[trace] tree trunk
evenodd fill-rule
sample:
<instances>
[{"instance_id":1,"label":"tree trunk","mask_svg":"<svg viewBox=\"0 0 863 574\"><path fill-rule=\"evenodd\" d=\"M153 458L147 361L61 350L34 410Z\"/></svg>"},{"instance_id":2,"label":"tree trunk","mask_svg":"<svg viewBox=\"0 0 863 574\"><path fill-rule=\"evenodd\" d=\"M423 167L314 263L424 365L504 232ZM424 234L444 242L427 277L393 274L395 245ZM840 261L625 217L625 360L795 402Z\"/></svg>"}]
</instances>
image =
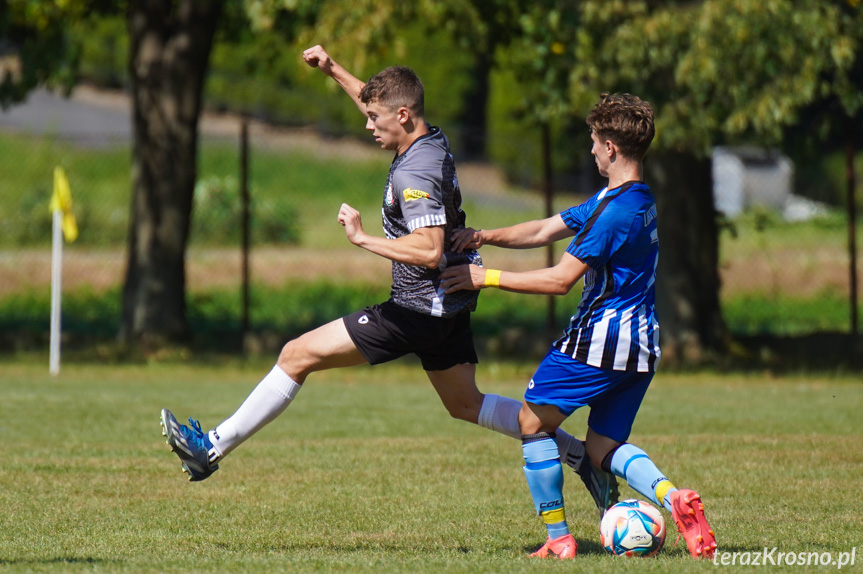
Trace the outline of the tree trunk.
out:
<instances>
[{"instance_id":1,"label":"tree trunk","mask_svg":"<svg viewBox=\"0 0 863 574\"><path fill-rule=\"evenodd\" d=\"M480 161L485 159L486 152L487 126L487 111L490 87L490 75L493 62L492 55L484 51L480 51L475 54L475 58L470 84L463 97L464 106L457 120L461 128L461 140L457 156L458 161Z\"/></svg>"},{"instance_id":2,"label":"tree trunk","mask_svg":"<svg viewBox=\"0 0 863 574\"><path fill-rule=\"evenodd\" d=\"M185 252L189 234L193 194L197 176L197 132L204 82L216 27L223 5L223 0L130 0L127 14L130 37L130 74L133 104L133 147L132 198L127 266L123 296L123 313L120 335L121 341L149 346L185 339L189 334L185 301Z\"/></svg>"},{"instance_id":3,"label":"tree trunk","mask_svg":"<svg viewBox=\"0 0 863 574\"><path fill-rule=\"evenodd\" d=\"M651 152L645 160L646 179L656 196L659 221L660 254L657 278L657 312L660 320L663 361L672 364L701 362L707 355L722 353L727 347L727 332L721 313L719 298L720 281L718 269L719 260L717 214L713 203L711 162L709 158L697 158L692 155L674 152Z\"/></svg>"}]
</instances>

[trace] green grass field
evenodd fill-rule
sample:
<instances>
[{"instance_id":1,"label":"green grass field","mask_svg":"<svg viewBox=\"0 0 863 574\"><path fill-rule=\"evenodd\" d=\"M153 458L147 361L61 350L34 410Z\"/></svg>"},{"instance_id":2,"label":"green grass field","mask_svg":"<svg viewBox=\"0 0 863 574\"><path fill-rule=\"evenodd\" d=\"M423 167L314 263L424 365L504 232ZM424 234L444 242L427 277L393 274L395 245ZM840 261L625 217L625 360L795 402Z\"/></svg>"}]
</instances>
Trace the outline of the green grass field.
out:
<instances>
[{"instance_id":1,"label":"green grass field","mask_svg":"<svg viewBox=\"0 0 863 574\"><path fill-rule=\"evenodd\" d=\"M414 361L315 374L287 412L227 458L214 476L202 483L188 483L160 434L158 409L169 406L179 418L194 415L207 428L229 416L271 365L266 363L96 365L67 363L58 377L49 377L45 355L0 362L0 453L0 572L529 572L708 571L716 566L690 560L682 540L676 548L673 524L662 554L646 561L607 556L599 545L597 516L579 480L568 471L565 488L569 521L580 546L575 564L525 558L544 540L544 528L534 513L521 468L518 442L448 417ZM659 374L636 422L632 441L645 449L675 484L701 491L722 551L828 552L837 556L856 547L856 570L863 561L860 478L863 468L863 385L853 378L699 374ZM481 363L478 382L483 390L519 397L533 364ZM564 427L583 437L585 413L578 412ZM835 567L785 567L790 571L821 571Z\"/></svg>"}]
</instances>

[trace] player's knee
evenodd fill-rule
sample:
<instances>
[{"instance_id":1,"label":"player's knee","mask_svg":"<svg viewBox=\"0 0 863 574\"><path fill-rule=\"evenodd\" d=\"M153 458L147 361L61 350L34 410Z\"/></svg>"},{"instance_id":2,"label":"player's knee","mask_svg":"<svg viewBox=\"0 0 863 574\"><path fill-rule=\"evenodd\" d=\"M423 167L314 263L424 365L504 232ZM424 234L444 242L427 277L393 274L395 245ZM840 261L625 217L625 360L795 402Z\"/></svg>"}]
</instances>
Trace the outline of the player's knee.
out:
<instances>
[{"instance_id":1,"label":"player's knee","mask_svg":"<svg viewBox=\"0 0 863 574\"><path fill-rule=\"evenodd\" d=\"M621 443L611 443L604 441L592 441L588 440L585 445L587 453L594 467L604 469L603 465L606 459Z\"/></svg>"},{"instance_id":2,"label":"player's knee","mask_svg":"<svg viewBox=\"0 0 863 574\"><path fill-rule=\"evenodd\" d=\"M457 406L447 406L447 411L451 417L457 420L468 420L466 411L462 408Z\"/></svg>"},{"instance_id":3,"label":"player's knee","mask_svg":"<svg viewBox=\"0 0 863 574\"><path fill-rule=\"evenodd\" d=\"M444 404L450 416L455 419L473 423L478 423L479 411L480 406L468 401L459 401L454 403Z\"/></svg>"},{"instance_id":4,"label":"player's knee","mask_svg":"<svg viewBox=\"0 0 863 574\"><path fill-rule=\"evenodd\" d=\"M293 354L294 341L292 340L284 345L281 350L278 357L277 364L284 369L284 365L288 364Z\"/></svg>"},{"instance_id":5,"label":"player's knee","mask_svg":"<svg viewBox=\"0 0 863 574\"><path fill-rule=\"evenodd\" d=\"M593 466L598 469L602 469L602 465L605 455L603 454L599 454L592 452L588 448L587 453L589 458Z\"/></svg>"},{"instance_id":6,"label":"player's knee","mask_svg":"<svg viewBox=\"0 0 863 574\"><path fill-rule=\"evenodd\" d=\"M277 363L280 368L294 380L301 383L309 373L310 365L308 361L308 354L303 352L303 347L302 343L298 338L290 341L283 346L278 358Z\"/></svg>"}]
</instances>

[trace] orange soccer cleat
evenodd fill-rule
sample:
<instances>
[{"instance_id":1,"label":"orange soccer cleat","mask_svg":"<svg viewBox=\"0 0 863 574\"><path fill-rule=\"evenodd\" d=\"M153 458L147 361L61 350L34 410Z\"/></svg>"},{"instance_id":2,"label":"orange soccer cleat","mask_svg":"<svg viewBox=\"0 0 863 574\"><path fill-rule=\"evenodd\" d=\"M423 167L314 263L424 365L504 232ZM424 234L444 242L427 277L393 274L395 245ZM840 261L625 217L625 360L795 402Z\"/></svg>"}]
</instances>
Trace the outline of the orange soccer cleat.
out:
<instances>
[{"instance_id":1,"label":"orange soccer cleat","mask_svg":"<svg viewBox=\"0 0 863 574\"><path fill-rule=\"evenodd\" d=\"M577 549L577 544L572 534L568 534L555 539L549 538L543 546L538 550L530 555L532 557L544 558L549 557L555 557L559 559L571 559L576 557Z\"/></svg>"},{"instance_id":2,"label":"orange soccer cleat","mask_svg":"<svg viewBox=\"0 0 863 574\"><path fill-rule=\"evenodd\" d=\"M682 489L671 493L670 498L673 511L672 515L680 534L684 537L690 553L694 559L704 558L712 560L717 546L714 533L707 521L703 512L704 506L698 493L692 490Z\"/></svg>"}]
</instances>

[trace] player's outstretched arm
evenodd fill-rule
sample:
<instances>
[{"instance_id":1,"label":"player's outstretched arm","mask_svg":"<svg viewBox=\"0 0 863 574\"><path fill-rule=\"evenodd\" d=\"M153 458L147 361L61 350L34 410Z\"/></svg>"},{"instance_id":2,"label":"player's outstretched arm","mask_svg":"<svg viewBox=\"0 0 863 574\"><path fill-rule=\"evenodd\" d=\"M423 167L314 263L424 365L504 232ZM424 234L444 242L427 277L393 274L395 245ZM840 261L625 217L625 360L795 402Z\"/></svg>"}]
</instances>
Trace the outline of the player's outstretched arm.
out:
<instances>
[{"instance_id":1,"label":"player's outstretched arm","mask_svg":"<svg viewBox=\"0 0 863 574\"><path fill-rule=\"evenodd\" d=\"M360 94L365 84L342 67L332 59L322 46L316 45L303 51L302 56L305 62L310 66L314 68L318 68L321 72L335 80L345 91L352 99L360 111L365 115L366 113L366 107L360 99Z\"/></svg>"},{"instance_id":2,"label":"player's outstretched arm","mask_svg":"<svg viewBox=\"0 0 863 574\"><path fill-rule=\"evenodd\" d=\"M574 231L566 226L561 216L558 214L546 219L528 221L504 228L476 230L472 228L467 228L455 231L453 235L452 250L458 252L467 249L477 249L484 245L491 245L505 248L518 249L526 249L544 246L566 237L574 235Z\"/></svg>"},{"instance_id":3,"label":"player's outstretched arm","mask_svg":"<svg viewBox=\"0 0 863 574\"><path fill-rule=\"evenodd\" d=\"M569 292L581 277L589 270L589 266L569 253L564 253L559 263L552 267L522 272L501 271L477 266L472 264L456 266L445 269L441 275L441 286L447 294L461 290L477 290L488 287L495 287L508 291L529 294L563 295Z\"/></svg>"}]
</instances>

